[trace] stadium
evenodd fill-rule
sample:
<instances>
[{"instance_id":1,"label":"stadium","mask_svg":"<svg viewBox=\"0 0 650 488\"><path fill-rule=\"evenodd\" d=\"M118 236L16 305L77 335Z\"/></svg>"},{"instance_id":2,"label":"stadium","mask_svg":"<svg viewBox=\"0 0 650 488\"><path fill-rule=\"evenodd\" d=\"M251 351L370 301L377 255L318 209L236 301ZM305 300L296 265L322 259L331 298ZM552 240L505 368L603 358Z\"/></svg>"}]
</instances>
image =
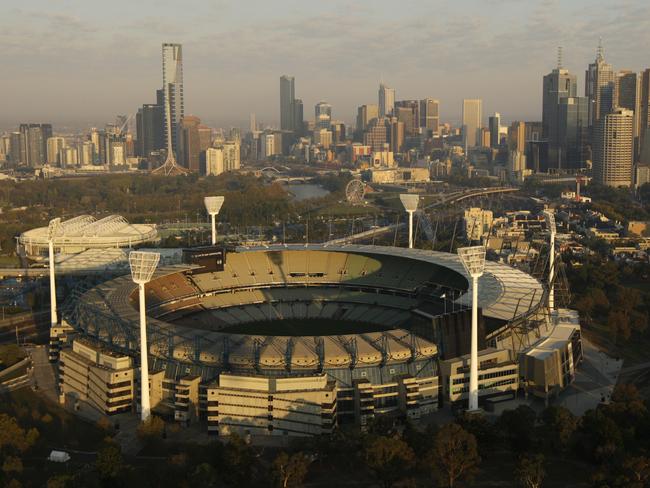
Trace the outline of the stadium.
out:
<instances>
[{"instance_id":1,"label":"stadium","mask_svg":"<svg viewBox=\"0 0 650 488\"><path fill-rule=\"evenodd\" d=\"M146 289L151 404L154 411L185 424L203 422L210 433L226 435L232 432L254 435L311 435L331 432L335 426L347 423L365 425L378 415L389 415L419 419L447 405L455 406L468 399L471 316L471 282L457 254L378 246L324 244L239 248L226 252L222 261L159 268ZM568 310L548 311L548 286L511 266L488 261L479 283L479 396L482 408L513 398L520 389L546 399L571 383L582 354L577 314ZM61 402L85 402L108 415L138 408L137 370L139 363L138 289L129 276L119 277L69 298L64 313L59 370Z\"/></svg>"}]
</instances>

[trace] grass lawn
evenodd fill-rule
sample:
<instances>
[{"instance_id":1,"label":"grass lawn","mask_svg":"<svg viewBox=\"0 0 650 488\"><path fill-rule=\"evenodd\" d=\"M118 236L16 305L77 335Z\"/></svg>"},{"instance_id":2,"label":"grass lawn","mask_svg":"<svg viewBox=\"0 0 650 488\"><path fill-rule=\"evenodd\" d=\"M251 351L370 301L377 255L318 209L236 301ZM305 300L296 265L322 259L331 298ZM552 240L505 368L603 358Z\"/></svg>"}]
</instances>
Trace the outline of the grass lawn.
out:
<instances>
[{"instance_id":1,"label":"grass lawn","mask_svg":"<svg viewBox=\"0 0 650 488\"><path fill-rule=\"evenodd\" d=\"M17 268L21 266L20 259L16 256L14 256L0 255L0 268Z\"/></svg>"},{"instance_id":2,"label":"grass lawn","mask_svg":"<svg viewBox=\"0 0 650 488\"><path fill-rule=\"evenodd\" d=\"M18 345L14 344L2 344L0 347L0 371L13 365L25 358L25 353Z\"/></svg>"}]
</instances>

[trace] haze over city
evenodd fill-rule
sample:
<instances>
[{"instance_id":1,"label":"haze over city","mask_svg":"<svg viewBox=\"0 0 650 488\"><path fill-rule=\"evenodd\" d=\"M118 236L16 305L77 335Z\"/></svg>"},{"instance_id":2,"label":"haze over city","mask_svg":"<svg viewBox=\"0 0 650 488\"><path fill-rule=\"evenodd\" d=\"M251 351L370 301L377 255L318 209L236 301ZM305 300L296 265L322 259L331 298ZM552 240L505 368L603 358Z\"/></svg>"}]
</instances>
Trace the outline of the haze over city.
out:
<instances>
[{"instance_id":1,"label":"haze over city","mask_svg":"<svg viewBox=\"0 0 650 488\"><path fill-rule=\"evenodd\" d=\"M245 126L251 111L265 124L276 125L280 122L277 95L279 74L290 73L296 77L296 92L309 108L323 98L332 104L335 118L353 122L357 105L374 101L379 80L396 88L398 99L433 97L441 100L441 119L459 121L462 98L483 98L485 114L500 110L505 120L538 119L541 112L541 75L555 66L557 45L564 47L564 65L578 75L578 87L583 87L585 66L594 59L599 37L603 39L606 56L619 69L639 70L648 63L646 46L650 43L650 6L642 0L561 2L550 0L521 2L506 0L447 2L404 1L398 7L389 1L334 2L264 1L234 2L189 2L147 1L134 3L120 0L100 6L85 1L35 1L5 9L0 20L0 37L3 47L4 93L0 127L12 128L18 120L48 120L59 126L86 127L105 123L119 113L132 113L143 103L152 102L160 82L160 42L178 42L184 45L184 66L186 113L195 113L209 124Z\"/></svg>"}]
</instances>

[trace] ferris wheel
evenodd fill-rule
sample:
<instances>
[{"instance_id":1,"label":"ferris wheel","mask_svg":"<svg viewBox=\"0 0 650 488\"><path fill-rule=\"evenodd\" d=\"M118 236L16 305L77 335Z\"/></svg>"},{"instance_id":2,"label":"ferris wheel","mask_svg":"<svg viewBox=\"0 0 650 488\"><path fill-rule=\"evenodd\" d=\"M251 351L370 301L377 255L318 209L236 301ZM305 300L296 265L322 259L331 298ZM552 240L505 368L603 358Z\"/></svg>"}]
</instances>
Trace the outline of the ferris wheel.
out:
<instances>
[{"instance_id":1,"label":"ferris wheel","mask_svg":"<svg viewBox=\"0 0 650 488\"><path fill-rule=\"evenodd\" d=\"M365 191L365 184L359 179L352 179L346 186L345 191L346 195L346 199L348 203L355 204L359 204L363 202Z\"/></svg>"}]
</instances>

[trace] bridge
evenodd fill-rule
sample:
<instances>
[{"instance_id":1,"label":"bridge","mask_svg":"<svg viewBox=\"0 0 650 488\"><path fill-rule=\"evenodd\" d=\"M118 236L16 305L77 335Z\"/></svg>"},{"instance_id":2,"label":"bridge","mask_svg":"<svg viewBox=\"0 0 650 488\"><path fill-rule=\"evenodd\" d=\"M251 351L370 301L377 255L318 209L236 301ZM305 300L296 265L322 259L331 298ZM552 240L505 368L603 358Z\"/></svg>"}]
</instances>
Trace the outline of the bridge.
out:
<instances>
[{"instance_id":1,"label":"bridge","mask_svg":"<svg viewBox=\"0 0 650 488\"><path fill-rule=\"evenodd\" d=\"M519 188L509 187L495 187L493 188L486 188L463 190L442 194L438 200L415 212L415 216L418 220L424 232L428 239L433 240L433 229L430 219L424 210L431 210L453 204L467 199L496 194L510 193L519 191ZM407 222L402 222L361 232L353 235L331 240L324 244L330 245L350 243L378 236L406 228Z\"/></svg>"}]
</instances>

